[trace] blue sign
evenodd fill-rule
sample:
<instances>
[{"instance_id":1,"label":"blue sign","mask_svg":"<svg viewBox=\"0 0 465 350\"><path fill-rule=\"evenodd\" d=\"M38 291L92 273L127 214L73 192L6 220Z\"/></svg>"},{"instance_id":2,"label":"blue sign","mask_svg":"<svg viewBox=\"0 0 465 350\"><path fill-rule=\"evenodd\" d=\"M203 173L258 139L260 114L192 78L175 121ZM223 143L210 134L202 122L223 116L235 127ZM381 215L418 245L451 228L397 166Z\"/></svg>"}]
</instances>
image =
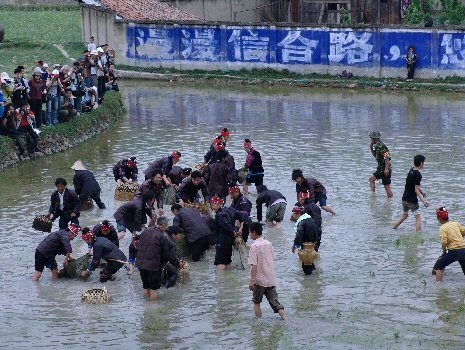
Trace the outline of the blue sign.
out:
<instances>
[{"instance_id":1,"label":"blue sign","mask_svg":"<svg viewBox=\"0 0 465 350\"><path fill-rule=\"evenodd\" d=\"M381 32L381 66L386 67L392 67L399 68L406 67L406 57L409 46L413 46L417 55L417 62L416 66L419 68L430 68L432 63L431 60L431 33L423 32Z\"/></svg>"},{"instance_id":2,"label":"blue sign","mask_svg":"<svg viewBox=\"0 0 465 350\"><path fill-rule=\"evenodd\" d=\"M249 29L240 28L236 29L226 29L227 43L227 59L231 62L270 63L270 30L260 29Z\"/></svg>"},{"instance_id":3,"label":"blue sign","mask_svg":"<svg viewBox=\"0 0 465 350\"><path fill-rule=\"evenodd\" d=\"M178 47L178 30L174 28L152 27L140 26L136 26L134 29L134 46L135 44L134 56L136 59L156 61L169 61L177 59L176 47Z\"/></svg>"},{"instance_id":4,"label":"blue sign","mask_svg":"<svg viewBox=\"0 0 465 350\"><path fill-rule=\"evenodd\" d=\"M182 60L197 61L207 61L216 62L221 60L221 29L213 27L197 28L190 28L186 27L180 29L180 56Z\"/></svg>"},{"instance_id":5,"label":"blue sign","mask_svg":"<svg viewBox=\"0 0 465 350\"><path fill-rule=\"evenodd\" d=\"M374 42L374 32L346 31L329 31L329 47L328 60L330 65L360 66L365 67L373 66Z\"/></svg>"},{"instance_id":6,"label":"blue sign","mask_svg":"<svg viewBox=\"0 0 465 350\"><path fill-rule=\"evenodd\" d=\"M328 37L327 32L321 31L314 31L308 30L297 29L293 30L276 30L276 62L282 64L326 64L328 63L326 54Z\"/></svg>"},{"instance_id":7,"label":"blue sign","mask_svg":"<svg viewBox=\"0 0 465 350\"><path fill-rule=\"evenodd\" d=\"M461 69L465 68L465 33L441 33L439 36L439 69Z\"/></svg>"}]
</instances>

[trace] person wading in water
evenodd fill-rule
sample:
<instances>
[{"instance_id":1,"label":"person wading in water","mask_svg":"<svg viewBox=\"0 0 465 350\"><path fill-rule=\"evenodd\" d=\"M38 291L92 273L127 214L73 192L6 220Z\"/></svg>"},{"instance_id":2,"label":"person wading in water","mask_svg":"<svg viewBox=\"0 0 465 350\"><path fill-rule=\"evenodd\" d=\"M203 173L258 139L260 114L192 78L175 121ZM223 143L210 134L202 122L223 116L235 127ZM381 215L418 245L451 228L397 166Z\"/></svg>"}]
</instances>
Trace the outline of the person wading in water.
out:
<instances>
[{"instance_id":1,"label":"person wading in water","mask_svg":"<svg viewBox=\"0 0 465 350\"><path fill-rule=\"evenodd\" d=\"M391 176L392 172L391 165L391 156L389 150L385 144L380 140L381 136L380 131L372 131L369 135L371 140L370 149L372 154L377 161L378 165L376 170L373 174L369 179L371 191L374 193L376 189L376 180L381 179L385 189L388 199L393 197L391 186Z\"/></svg>"}]
</instances>

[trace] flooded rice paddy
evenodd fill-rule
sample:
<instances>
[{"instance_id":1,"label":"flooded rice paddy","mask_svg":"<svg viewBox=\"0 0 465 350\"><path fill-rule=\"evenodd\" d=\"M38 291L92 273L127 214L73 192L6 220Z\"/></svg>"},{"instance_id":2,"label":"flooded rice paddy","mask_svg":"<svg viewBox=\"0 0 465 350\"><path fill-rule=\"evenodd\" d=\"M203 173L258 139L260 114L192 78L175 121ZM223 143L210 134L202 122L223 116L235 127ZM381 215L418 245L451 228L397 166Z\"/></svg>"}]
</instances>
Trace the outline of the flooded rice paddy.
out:
<instances>
[{"instance_id":1,"label":"flooded rice paddy","mask_svg":"<svg viewBox=\"0 0 465 350\"><path fill-rule=\"evenodd\" d=\"M71 151L24 163L0 173L0 349L54 348L180 349L463 349L465 336L465 279L457 263L447 269L444 285L436 285L430 271L441 251L434 209L439 203L449 206L452 219L465 222L463 160L465 97L459 95L374 93L336 90L248 88L126 82L124 89L130 116L117 126ZM281 322L264 301L261 321L254 318L248 282L249 272L238 268L225 272L216 272L213 263L213 252L209 252L203 262L192 264L191 284L162 291L159 302L152 304L142 299L142 286L138 273L129 279L123 269L106 286L114 298L110 305L81 304L80 297L83 290L100 285L95 274L90 282L62 280L52 283L50 271L45 271L40 283L32 283L35 247L46 235L31 229L33 216L47 211L55 177L64 176L71 183L73 172L69 167L79 158L95 173L102 187L106 210L91 209L81 215L81 225L93 225L106 218L111 218L116 208L112 167L120 158L138 154L141 171L150 162L178 148L183 153L181 166L190 166L201 161L214 135L225 126L233 131L228 147L239 167L245 160L242 142L245 137L251 138L263 157L267 187L280 190L288 199L287 217L281 230L267 229L266 236L274 245L277 254L278 294L289 316L289 322ZM305 278L296 257L290 250L293 239L293 223L287 220L295 197L295 188L290 177L294 167L301 167L306 175L319 179L328 189L328 202L339 213L335 217L323 212L323 236L317 273ZM420 234L414 233L414 218L410 218L395 232L390 226L401 214L401 199L406 175L417 152L427 156L422 184L432 208L422 210L424 231ZM377 165L370 152L368 134L371 129L379 129L393 156L393 200L387 200L381 185L374 196L369 191L368 178ZM78 257L88 249L81 239L75 239L73 247ZM121 244L126 255L129 242L128 235Z\"/></svg>"}]
</instances>

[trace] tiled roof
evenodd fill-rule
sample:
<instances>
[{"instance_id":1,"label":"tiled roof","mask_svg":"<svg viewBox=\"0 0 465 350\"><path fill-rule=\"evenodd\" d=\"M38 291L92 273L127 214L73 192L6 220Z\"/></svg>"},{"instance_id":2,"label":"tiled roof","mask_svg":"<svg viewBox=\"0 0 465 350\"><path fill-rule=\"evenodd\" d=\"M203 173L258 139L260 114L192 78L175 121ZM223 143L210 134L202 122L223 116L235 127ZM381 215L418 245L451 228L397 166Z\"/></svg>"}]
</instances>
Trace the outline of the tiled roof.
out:
<instances>
[{"instance_id":1,"label":"tiled roof","mask_svg":"<svg viewBox=\"0 0 465 350\"><path fill-rule=\"evenodd\" d=\"M100 0L101 4L109 9L115 11L121 18L129 20L167 20L169 21L188 20L198 21L202 19L168 4L155 0Z\"/></svg>"}]
</instances>

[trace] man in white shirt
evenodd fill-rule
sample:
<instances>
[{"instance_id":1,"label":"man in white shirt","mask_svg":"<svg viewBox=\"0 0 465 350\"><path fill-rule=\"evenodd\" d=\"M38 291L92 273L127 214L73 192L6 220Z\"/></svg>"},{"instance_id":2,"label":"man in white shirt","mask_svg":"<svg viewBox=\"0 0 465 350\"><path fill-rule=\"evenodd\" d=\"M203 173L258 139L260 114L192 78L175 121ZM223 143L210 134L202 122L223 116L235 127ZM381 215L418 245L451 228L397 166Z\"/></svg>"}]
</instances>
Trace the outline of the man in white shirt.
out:
<instances>
[{"instance_id":1,"label":"man in white shirt","mask_svg":"<svg viewBox=\"0 0 465 350\"><path fill-rule=\"evenodd\" d=\"M97 47L94 41L94 36L91 36L90 39L90 41L87 46L88 51L90 52L97 49Z\"/></svg>"}]
</instances>

